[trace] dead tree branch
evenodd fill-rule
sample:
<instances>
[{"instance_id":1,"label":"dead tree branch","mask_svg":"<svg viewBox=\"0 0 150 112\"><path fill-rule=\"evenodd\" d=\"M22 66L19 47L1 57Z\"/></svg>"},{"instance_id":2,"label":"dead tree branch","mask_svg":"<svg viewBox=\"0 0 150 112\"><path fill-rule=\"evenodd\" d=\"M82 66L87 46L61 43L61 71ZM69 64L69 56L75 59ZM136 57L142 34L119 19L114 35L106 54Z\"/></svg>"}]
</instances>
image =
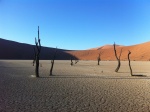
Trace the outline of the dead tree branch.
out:
<instances>
[{"instance_id":1,"label":"dead tree branch","mask_svg":"<svg viewBox=\"0 0 150 112\"><path fill-rule=\"evenodd\" d=\"M53 75L52 73L54 65L54 63L56 56L57 50L57 46L54 54L53 57L53 59L51 61L51 65L50 72L50 76Z\"/></svg>"},{"instance_id":2,"label":"dead tree branch","mask_svg":"<svg viewBox=\"0 0 150 112\"><path fill-rule=\"evenodd\" d=\"M73 63L73 60L71 56L70 58L71 62L70 64L72 67Z\"/></svg>"},{"instance_id":3,"label":"dead tree branch","mask_svg":"<svg viewBox=\"0 0 150 112\"><path fill-rule=\"evenodd\" d=\"M115 72L119 72L118 71L121 65L120 58L122 53L122 49L121 49L119 57L117 55L115 42L114 45L114 50L115 56L118 62L118 65L116 69L115 68Z\"/></svg>"},{"instance_id":4,"label":"dead tree branch","mask_svg":"<svg viewBox=\"0 0 150 112\"><path fill-rule=\"evenodd\" d=\"M39 35L39 25L38 28L38 42L35 36L35 45L36 45L34 49L34 52L35 56L33 62L33 67L35 62L36 64L35 69L35 73L36 77L39 77L39 60L41 49L41 45Z\"/></svg>"},{"instance_id":5,"label":"dead tree branch","mask_svg":"<svg viewBox=\"0 0 150 112\"><path fill-rule=\"evenodd\" d=\"M79 62L78 58L74 55L73 55L75 62L74 64L77 64Z\"/></svg>"},{"instance_id":6,"label":"dead tree branch","mask_svg":"<svg viewBox=\"0 0 150 112\"><path fill-rule=\"evenodd\" d=\"M99 52L97 60L98 61L98 65L100 65L101 57L101 56L103 52Z\"/></svg>"},{"instance_id":7,"label":"dead tree branch","mask_svg":"<svg viewBox=\"0 0 150 112\"><path fill-rule=\"evenodd\" d=\"M128 52L128 58L130 71L131 76L133 76L132 70L130 62L130 56L131 52L129 50Z\"/></svg>"}]
</instances>

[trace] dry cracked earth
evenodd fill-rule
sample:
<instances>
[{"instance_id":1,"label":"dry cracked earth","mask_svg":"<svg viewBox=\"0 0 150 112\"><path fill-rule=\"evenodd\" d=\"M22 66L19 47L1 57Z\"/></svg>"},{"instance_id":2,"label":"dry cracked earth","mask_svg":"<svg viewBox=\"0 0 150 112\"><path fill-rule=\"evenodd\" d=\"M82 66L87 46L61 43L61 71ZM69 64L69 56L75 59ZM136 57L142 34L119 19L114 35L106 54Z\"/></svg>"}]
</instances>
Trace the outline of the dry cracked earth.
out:
<instances>
[{"instance_id":1,"label":"dry cracked earth","mask_svg":"<svg viewBox=\"0 0 150 112\"><path fill-rule=\"evenodd\" d=\"M34 75L34 68L31 60L1 60L0 63L0 112L150 112L150 62L131 62L132 67L134 75L144 75L142 76L131 76L129 71L128 62L122 62L122 65L119 71L119 73L115 73L114 71L118 63L114 61L104 61L100 63L100 66L98 66L96 61L80 61L75 65L70 67L70 61L55 61L53 76L49 76L50 65L50 61L40 61L42 67L40 67L40 78L31 77L31 75Z\"/></svg>"}]
</instances>

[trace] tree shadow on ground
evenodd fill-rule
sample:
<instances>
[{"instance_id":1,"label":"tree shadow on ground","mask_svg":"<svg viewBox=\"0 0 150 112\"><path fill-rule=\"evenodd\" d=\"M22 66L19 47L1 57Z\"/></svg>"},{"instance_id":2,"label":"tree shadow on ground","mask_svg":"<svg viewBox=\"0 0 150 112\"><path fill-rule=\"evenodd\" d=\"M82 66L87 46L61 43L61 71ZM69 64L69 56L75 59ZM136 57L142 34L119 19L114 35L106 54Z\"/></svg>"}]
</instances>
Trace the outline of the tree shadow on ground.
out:
<instances>
[{"instance_id":1,"label":"tree shadow on ground","mask_svg":"<svg viewBox=\"0 0 150 112\"><path fill-rule=\"evenodd\" d=\"M134 74L131 76L142 77L148 77L146 75L138 74Z\"/></svg>"}]
</instances>

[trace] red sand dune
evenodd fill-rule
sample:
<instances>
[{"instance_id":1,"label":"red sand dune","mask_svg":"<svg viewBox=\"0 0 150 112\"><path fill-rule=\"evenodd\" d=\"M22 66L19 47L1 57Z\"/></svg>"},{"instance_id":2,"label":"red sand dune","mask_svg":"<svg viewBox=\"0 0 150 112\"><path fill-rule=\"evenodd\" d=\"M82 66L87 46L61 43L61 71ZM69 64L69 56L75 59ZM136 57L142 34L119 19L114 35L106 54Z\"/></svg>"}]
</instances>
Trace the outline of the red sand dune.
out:
<instances>
[{"instance_id":1,"label":"red sand dune","mask_svg":"<svg viewBox=\"0 0 150 112\"><path fill-rule=\"evenodd\" d=\"M150 42L145 42L147 43L144 43L136 45L128 46L124 46L116 45L117 55L119 56L121 49L122 49L121 61L122 60L127 60L128 50L132 51L131 52L131 56L130 54L131 60L139 60L143 61L150 60ZM98 53L101 52L102 52L101 56L101 60L116 60L114 53L114 50L113 45L105 45L105 46L94 48L88 50L78 51L72 51L67 53L69 53L76 56L78 59L83 60L96 60L98 56Z\"/></svg>"},{"instance_id":2,"label":"red sand dune","mask_svg":"<svg viewBox=\"0 0 150 112\"><path fill-rule=\"evenodd\" d=\"M102 52L101 56L101 60L116 60L114 53L113 45L105 45L105 46L94 48L86 50L72 51L60 49L58 49L58 54L56 58L56 59L63 60L68 60L73 56L81 60L97 60L97 59L99 52ZM7 40L3 39L0 38L0 59L33 59L34 56L33 45L25 44ZM131 56L130 54L131 60L135 60L144 61L150 60L150 42L148 42L144 43L130 46L126 46L116 45L117 54L119 55L122 48L122 51L121 60L127 60L128 50L132 51L131 52ZM52 59L53 55L55 51L55 48L42 47L41 56L40 60L41 59L48 59L46 60Z\"/></svg>"}]
</instances>

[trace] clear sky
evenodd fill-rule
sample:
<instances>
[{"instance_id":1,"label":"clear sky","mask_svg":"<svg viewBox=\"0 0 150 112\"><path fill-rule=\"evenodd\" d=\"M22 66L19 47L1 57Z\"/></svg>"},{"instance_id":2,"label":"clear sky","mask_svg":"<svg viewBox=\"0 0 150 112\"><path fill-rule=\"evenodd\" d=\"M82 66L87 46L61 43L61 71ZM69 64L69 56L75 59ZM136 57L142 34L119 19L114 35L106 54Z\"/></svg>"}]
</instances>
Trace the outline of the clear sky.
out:
<instances>
[{"instance_id":1,"label":"clear sky","mask_svg":"<svg viewBox=\"0 0 150 112\"><path fill-rule=\"evenodd\" d=\"M114 40L116 44L125 45L132 45L141 43L146 42L150 40L150 0L0 0L0 38L2 38L19 42L31 44L34 44L34 38L37 37L37 32L38 24L40 27L40 34L41 42L42 46L52 47L56 47L64 49L77 50L82 50L101 46L107 44L113 44Z\"/></svg>"}]
</instances>

